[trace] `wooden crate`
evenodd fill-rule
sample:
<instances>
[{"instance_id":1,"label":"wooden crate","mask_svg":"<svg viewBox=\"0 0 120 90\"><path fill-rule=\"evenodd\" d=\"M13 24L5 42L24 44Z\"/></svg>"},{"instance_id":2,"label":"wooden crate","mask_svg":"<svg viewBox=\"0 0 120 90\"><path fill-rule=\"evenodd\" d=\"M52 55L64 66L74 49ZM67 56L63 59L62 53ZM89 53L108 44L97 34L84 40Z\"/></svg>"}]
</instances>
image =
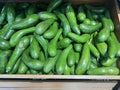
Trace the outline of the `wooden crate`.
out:
<instances>
[{"instance_id":1,"label":"wooden crate","mask_svg":"<svg viewBox=\"0 0 120 90\"><path fill-rule=\"evenodd\" d=\"M42 90L44 89L55 90L62 90L69 89L74 90L72 89L79 90L110 90L114 87L118 80L120 80L120 75L115 75L117 76L111 75L19 75L13 74L15 75L8 74L10 75L5 74L1 74L0 77L0 89L3 90L9 88L17 88L17 90L32 90L36 88L36 90L40 90L40 87ZM71 0L73 2L71 3L78 4L88 3L93 4L104 4L110 9L113 21L115 25L115 31L116 35L120 42L120 27L119 23L120 19L120 11L118 10L118 6L116 2L116 0ZM35 2L39 1L42 2L47 2L47 0L7 0L10 2L26 2L24 1ZM120 69L120 60L118 60L118 66ZM7 2L4 0L0 0L0 2ZM70 0L65 0L65 1L69 1ZM15 80L12 80L13 79Z\"/></svg>"},{"instance_id":2,"label":"wooden crate","mask_svg":"<svg viewBox=\"0 0 120 90\"><path fill-rule=\"evenodd\" d=\"M12 75L8 74L10 75L6 74L2 74L1 73L0 78L17 79L19 78L20 79L101 79L99 80L104 79L109 80L107 79L114 80L120 80L120 76L118 74L117 76L111 75L17 75L19 74L15 75L17 74ZM120 32L119 28L120 30L119 26L120 27L119 23L118 14L118 7L116 1L117 0L72 0L70 1L74 4L84 4L88 3L93 4L103 4L108 8L109 8L111 13L112 19L114 23L115 27L115 32L118 39L120 42ZM42 2L46 2L50 0L7 0L10 2L14 2L12 1L17 2L23 2L28 1L32 3L33 2L39 2L37 1ZM118 66L120 69L120 60L118 60ZM1 0L0 2L5 2L7 1ZM70 0L64 0L66 2Z\"/></svg>"}]
</instances>

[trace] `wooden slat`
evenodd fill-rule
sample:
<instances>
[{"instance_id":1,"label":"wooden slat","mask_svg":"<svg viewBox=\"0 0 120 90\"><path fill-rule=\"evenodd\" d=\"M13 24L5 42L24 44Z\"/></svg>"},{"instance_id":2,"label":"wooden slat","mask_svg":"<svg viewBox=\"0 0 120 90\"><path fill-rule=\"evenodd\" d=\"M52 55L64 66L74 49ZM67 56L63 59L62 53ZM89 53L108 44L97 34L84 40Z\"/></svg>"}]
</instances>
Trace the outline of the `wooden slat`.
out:
<instances>
[{"instance_id":1,"label":"wooden slat","mask_svg":"<svg viewBox=\"0 0 120 90\"><path fill-rule=\"evenodd\" d=\"M6 75L0 75L0 78L3 79L40 79L44 80L45 79L49 80L50 79L55 79L53 80L58 79L67 79L65 80L69 79L74 80L77 79L75 80L84 79L92 79L90 80L94 79L97 80L95 79L102 80L120 80L120 76L114 76L110 75L112 76L106 75L8 75L4 74Z\"/></svg>"},{"instance_id":2,"label":"wooden slat","mask_svg":"<svg viewBox=\"0 0 120 90\"><path fill-rule=\"evenodd\" d=\"M104 0L63 0L63 2L68 2L68 1L73 3L76 4L90 3L104 3L106 1ZM0 0L0 2L49 2L51 0Z\"/></svg>"},{"instance_id":3,"label":"wooden slat","mask_svg":"<svg viewBox=\"0 0 120 90\"><path fill-rule=\"evenodd\" d=\"M117 2L117 0L115 0L115 5L116 3L115 7L118 15L119 21L120 23L120 11L119 6Z\"/></svg>"},{"instance_id":4,"label":"wooden slat","mask_svg":"<svg viewBox=\"0 0 120 90\"><path fill-rule=\"evenodd\" d=\"M120 43L120 12L119 7L117 3L117 0L113 0L113 2L112 0L110 4L108 4L110 8L111 13L113 22L114 22L115 30L116 31L114 31L117 37L117 38L119 41ZM117 65L119 69L120 67L120 57L117 61Z\"/></svg>"},{"instance_id":5,"label":"wooden slat","mask_svg":"<svg viewBox=\"0 0 120 90\"><path fill-rule=\"evenodd\" d=\"M37 2L41 0L39 0L0 0L0 2ZM44 1L46 0L42 0L40 1Z\"/></svg>"},{"instance_id":6,"label":"wooden slat","mask_svg":"<svg viewBox=\"0 0 120 90\"><path fill-rule=\"evenodd\" d=\"M79 4L85 4L89 3L90 4L94 3L99 4L105 3L106 0L72 0L72 3ZM70 0L68 0L68 1L69 1Z\"/></svg>"},{"instance_id":7,"label":"wooden slat","mask_svg":"<svg viewBox=\"0 0 120 90\"><path fill-rule=\"evenodd\" d=\"M11 81L6 80L8 81L1 80L0 83L0 88L15 88L13 89L17 88L15 89L22 88L31 88L31 90L33 90L39 88L41 90L112 90L112 89L116 84L118 82L114 81L109 82L107 81L100 81L102 82L94 81L81 81L77 82L73 81L66 81L68 82L64 81L60 82L62 81L32 81L34 80L30 81L17 81L9 80Z\"/></svg>"}]
</instances>

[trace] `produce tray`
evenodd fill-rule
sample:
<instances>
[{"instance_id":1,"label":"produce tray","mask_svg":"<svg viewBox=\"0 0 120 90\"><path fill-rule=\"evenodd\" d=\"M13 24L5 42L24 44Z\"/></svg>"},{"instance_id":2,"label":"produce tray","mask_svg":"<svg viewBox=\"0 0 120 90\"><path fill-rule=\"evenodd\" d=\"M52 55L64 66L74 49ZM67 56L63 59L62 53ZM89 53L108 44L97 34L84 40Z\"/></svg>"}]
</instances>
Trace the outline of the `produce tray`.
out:
<instances>
[{"instance_id":1,"label":"produce tray","mask_svg":"<svg viewBox=\"0 0 120 90\"><path fill-rule=\"evenodd\" d=\"M118 74L117 76L113 75L28 75L12 74L0 74L0 79L44 79L42 80L47 79L93 79L97 80L95 79L100 80L120 80L120 76ZM109 0L111 1L107 0L72 0L72 3L75 4L81 4L85 3L94 4L103 4L107 6L110 10L113 22L114 22L115 28L115 33L119 41L120 41L120 31L119 29L120 25L118 17L118 7L115 5L117 5L116 0ZM28 0L29 1L25 0L8 0L8 2L27 2L25 1L33 3L32 2L34 1L35 3L38 2L43 2L47 3L47 0ZM120 60L119 58L117 65L118 64L119 69L120 67ZM1 1L0 2L7 2L3 0ZM67 1L69 0L65 0L65 2Z\"/></svg>"}]
</instances>

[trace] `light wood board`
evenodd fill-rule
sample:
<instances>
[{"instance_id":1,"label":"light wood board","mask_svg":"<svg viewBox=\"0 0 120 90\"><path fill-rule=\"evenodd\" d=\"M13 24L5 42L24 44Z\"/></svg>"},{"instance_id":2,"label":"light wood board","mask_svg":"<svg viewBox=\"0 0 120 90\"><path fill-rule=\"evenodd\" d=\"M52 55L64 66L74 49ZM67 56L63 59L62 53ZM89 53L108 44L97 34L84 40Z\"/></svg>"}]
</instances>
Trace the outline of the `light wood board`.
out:
<instances>
[{"instance_id":1,"label":"light wood board","mask_svg":"<svg viewBox=\"0 0 120 90\"><path fill-rule=\"evenodd\" d=\"M105 81L76 81L78 82L72 81L43 81L45 80L41 81L32 80L30 81L12 81L14 80L7 81L4 80L0 81L0 90L8 90L6 89L11 90L112 90L112 89L116 84L118 82L112 81L113 82Z\"/></svg>"},{"instance_id":2,"label":"light wood board","mask_svg":"<svg viewBox=\"0 0 120 90\"><path fill-rule=\"evenodd\" d=\"M85 79L89 79L94 80L92 79L98 80L96 79L101 80L120 80L120 76L110 75L15 75L17 74L13 75L15 74L9 75L5 74L1 74L0 77L0 79L45 79L43 80L48 79L46 80L53 79L67 79L65 80L69 79L73 80L77 79L75 80Z\"/></svg>"}]
</instances>

